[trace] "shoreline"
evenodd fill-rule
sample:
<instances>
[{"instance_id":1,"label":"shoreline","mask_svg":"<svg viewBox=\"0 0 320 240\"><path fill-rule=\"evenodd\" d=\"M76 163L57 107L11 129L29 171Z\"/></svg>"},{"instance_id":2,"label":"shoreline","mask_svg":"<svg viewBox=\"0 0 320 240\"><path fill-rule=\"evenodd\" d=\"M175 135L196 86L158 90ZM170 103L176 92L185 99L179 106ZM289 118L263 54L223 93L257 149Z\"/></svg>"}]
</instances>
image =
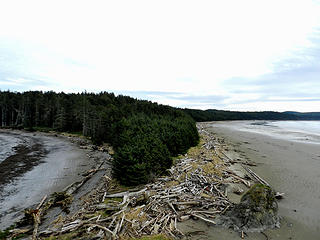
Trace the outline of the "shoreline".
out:
<instances>
[{"instance_id":1,"label":"shoreline","mask_svg":"<svg viewBox=\"0 0 320 240\"><path fill-rule=\"evenodd\" d=\"M190 219L196 218L210 225L215 225L217 214L227 211L232 204L225 195L227 191L225 183L232 183L231 187L240 185L245 188L242 183L248 184L243 175L235 169L231 171L225 171L229 161L223 155L223 144L218 143L211 135L202 131L202 140L199 145L189 149L188 153L179 157L176 162L168 171L168 175L161 176L151 183L133 188L127 188L118 184L114 179L110 179L105 171L98 171L100 175L93 179L88 186L84 185L80 188L88 194L76 193L70 207L70 213L64 213L62 208L51 204L51 200L46 201L43 206L45 216L39 228L39 238L59 235L72 236L76 239L79 233L87 232L89 238L93 234L102 234L101 237L111 235L115 238L124 237L140 237L141 235L164 234L175 238L192 235L188 230L184 234L180 230L181 224L194 221ZM20 228L10 231L14 234L24 230ZM86 231L86 226L92 226L91 232ZM33 229L29 224L28 233ZM218 148L214 149L216 143ZM73 208L78 205L78 209ZM99 233L99 229L104 231Z\"/></svg>"},{"instance_id":2,"label":"shoreline","mask_svg":"<svg viewBox=\"0 0 320 240\"><path fill-rule=\"evenodd\" d=\"M23 140L16 146L16 151L6 159L0 163L0 166L6 166L5 170L8 170L9 175L4 171L3 181L1 181L0 212L0 229L5 229L22 218L24 209L29 208L33 208L38 201L46 195L61 191L67 186L82 179L82 175L91 169L95 168L98 163L101 162L102 156L88 149L81 149L80 145L89 145L86 140L70 135L56 134L58 133L29 132L14 130L3 130L2 128L1 133L18 137Z\"/></svg>"},{"instance_id":3,"label":"shoreline","mask_svg":"<svg viewBox=\"0 0 320 240\"><path fill-rule=\"evenodd\" d=\"M291 237L294 239L301 239L306 237L310 239L316 239L320 230L318 224L320 220L320 214L314 209L319 209L320 205L319 197L320 198L318 186L320 182L320 176L317 172L319 168L319 155L317 152L316 144L304 143L276 138L258 133L243 131L235 127L238 122L211 122L205 123L210 132L214 133L218 137L224 139L230 147L230 151L240 160L250 160L258 165L250 168L269 183L277 191L285 193L284 199L279 202L279 214L282 218L282 223L280 229L265 231L273 239L287 239ZM233 127L220 126L226 123ZM305 165L301 160L309 161Z\"/></svg>"},{"instance_id":4,"label":"shoreline","mask_svg":"<svg viewBox=\"0 0 320 240\"><path fill-rule=\"evenodd\" d=\"M229 240L239 236L239 232L231 231L216 224L218 217L240 200L240 196L234 193L234 186L247 190L250 182L245 179L245 174L241 168L240 164L230 162L228 157L230 153L226 144L200 128L202 139L199 145L190 149L187 154L180 156L169 170L170 174L157 178L151 183L133 188L125 188L119 185L111 179L105 178L96 189L94 194L86 197L86 204L75 215L63 219L55 226L50 226L45 231L39 232L40 236L54 236L61 235L65 236L69 234L75 237L86 229L85 225L92 226L93 235L102 229L100 237L106 236L118 239L124 237L138 238L147 235L164 234L174 239L225 239L225 233L231 234ZM265 239L264 235L259 232L247 233L246 239ZM205 232L198 229L200 225L207 228ZM204 232L205 238L201 236L200 232ZM219 235L215 234L219 230ZM203 184L208 186L204 188ZM205 179L205 183L201 181Z\"/></svg>"},{"instance_id":5,"label":"shoreline","mask_svg":"<svg viewBox=\"0 0 320 240\"><path fill-rule=\"evenodd\" d=\"M61 234L65 228L70 227L69 234L77 234L77 231L84 231L80 227L84 224L88 224L99 228L105 230L105 235L109 232L102 228L104 223L112 219L120 224L120 229L111 231L117 235L118 230L120 235L121 224L125 222L130 224L139 219L135 217L127 219L134 209L118 208L120 206L127 206L131 204L137 204L134 196L140 192L135 189L126 189L116 184L108 176L107 171L98 171L97 167L95 170L100 173L85 184L74 195L74 199L71 204L70 208L72 214L65 214L59 207L55 207L48 212L39 229L41 234ZM271 181L267 174L266 166L258 161L250 152L257 153L255 149L248 143L246 135L242 143L227 137L235 131L214 131L209 125L213 123L201 123L201 126L214 137L207 140L198 146L202 146L195 152L190 151L180 159L181 163L189 165L188 170L180 170L187 168L184 165L171 167L171 171L183 174L184 171L192 173L200 166L209 162L208 157L216 159L215 164L222 166L228 166L231 171L231 182L236 183L229 186L223 193L218 190L217 194L223 197L227 195L230 202L237 203L243 194L239 195L233 193L233 187L236 186L247 189L242 181L234 181L240 179L244 180L246 172L240 164L248 164L257 163L257 167L250 166L258 175L268 181L275 190L280 191L277 184ZM190 220L182 220L179 215L175 215L176 205L172 202L175 205L168 206L164 211L169 211L168 214L172 214L171 219L168 223L180 235L179 231L183 232L187 237L186 239L240 239L239 233L222 227L216 226L205 221L192 219L192 211L198 210L192 206L190 209L191 213L185 212L181 213L191 215ZM280 229L268 229L262 233L246 233L245 238L249 240L269 239L300 239L308 236L310 240L318 236L311 232L298 222L285 216L282 220ZM173 174L172 176L162 177L152 183L142 186L137 190L148 189L146 193L143 192L143 199L141 204L146 201L145 197L153 199L154 193L161 201L171 201L176 190L180 191L180 186L185 186L185 182L177 182ZM116 207L114 214L105 216L102 209ZM110 206L110 201L111 195L123 196ZM282 206L288 196L286 191L282 191L286 193L285 199L280 201L280 215L282 215ZM158 190L159 184L167 188L160 188L160 195L154 192ZM200 196L203 202L209 196L205 194ZM135 209L142 209L147 206L138 204ZM251 146L251 149L246 150L242 145ZM215 216L213 215L208 218L215 220ZM190 199L187 204L191 203L192 199L189 194ZM52 224L59 219L56 226ZM219 147L215 150L211 146ZM190 158L194 158L193 162L190 162ZM234 160L234 162L230 164L230 159ZM264 154L261 160L265 160ZM228 199L224 202L228 205ZM224 211L225 207L219 210ZM232 178L233 174L237 178ZM210 150L208 153L205 149ZM179 197L175 201L179 201Z\"/></svg>"},{"instance_id":6,"label":"shoreline","mask_svg":"<svg viewBox=\"0 0 320 240\"><path fill-rule=\"evenodd\" d=\"M43 141L39 138L37 138L32 135L28 134L18 134L17 132L1 131L0 130L0 134L4 137L10 137L16 140L12 145L14 145L10 151L12 153L2 161L0 163L0 190L6 185L12 182L34 168L36 166L42 163L44 161L42 160L49 152L44 148Z\"/></svg>"}]
</instances>

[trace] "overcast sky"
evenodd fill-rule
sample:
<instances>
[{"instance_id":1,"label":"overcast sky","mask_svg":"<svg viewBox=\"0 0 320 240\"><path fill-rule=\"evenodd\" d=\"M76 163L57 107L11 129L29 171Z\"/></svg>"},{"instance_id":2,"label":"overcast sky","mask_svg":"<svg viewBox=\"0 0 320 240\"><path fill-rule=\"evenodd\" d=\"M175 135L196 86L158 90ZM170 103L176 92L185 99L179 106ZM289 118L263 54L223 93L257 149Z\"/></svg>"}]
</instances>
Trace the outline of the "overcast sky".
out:
<instances>
[{"instance_id":1,"label":"overcast sky","mask_svg":"<svg viewBox=\"0 0 320 240\"><path fill-rule=\"evenodd\" d=\"M108 91L154 101L174 106L205 109L252 110L275 110L320 111L320 1L268 0L201 1L149 0L79 1L44 1L17 1L0 1L0 90L22 91L33 90L49 90L69 92L95 91Z\"/></svg>"}]
</instances>

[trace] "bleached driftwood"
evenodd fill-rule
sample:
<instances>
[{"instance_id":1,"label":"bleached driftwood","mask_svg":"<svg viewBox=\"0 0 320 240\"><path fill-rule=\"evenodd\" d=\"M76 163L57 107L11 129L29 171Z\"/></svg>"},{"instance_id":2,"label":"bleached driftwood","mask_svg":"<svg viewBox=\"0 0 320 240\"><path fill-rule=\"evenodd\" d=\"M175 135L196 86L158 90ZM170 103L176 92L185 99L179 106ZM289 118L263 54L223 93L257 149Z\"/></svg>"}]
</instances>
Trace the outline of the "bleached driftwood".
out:
<instances>
[{"instance_id":1,"label":"bleached driftwood","mask_svg":"<svg viewBox=\"0 0 320 240\"><path fill-rule=\"evenodd\" d=\"M265 185L270 186L269 183L268 183L254 172L249 168L244 166L243 166L245 170L251 174L253 178L257 180L259 182Z\"/></svg>"},{"instance_id":2,"label":"bleached driftwood","mask_svg":"<svg viewBox=\"0 0 320 240\"><path fill-rule=\"evenodd\" d=\"M39 225L41 221L41 208L45 201L47 197L47 195L45 195L41 200L34 212L35 213L32 213L34 221L34 228L32 238L32 240L36 240L37 238L37 236Z\"/></svg>"}]
</instances>

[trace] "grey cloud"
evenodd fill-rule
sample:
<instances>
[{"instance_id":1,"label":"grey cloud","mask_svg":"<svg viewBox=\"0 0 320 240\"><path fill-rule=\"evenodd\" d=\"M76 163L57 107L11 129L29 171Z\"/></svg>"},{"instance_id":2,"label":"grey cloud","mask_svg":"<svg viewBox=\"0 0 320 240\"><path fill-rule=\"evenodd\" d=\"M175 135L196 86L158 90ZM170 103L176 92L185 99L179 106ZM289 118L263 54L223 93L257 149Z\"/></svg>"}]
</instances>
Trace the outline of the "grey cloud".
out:
<instances>
[{"instance_id":1,"label":"grey cloud","mask_svg":"<svg viewBox=\"0 0 320 240\"><path fill-rule=\"evenodd\" d=\"M263 101L274 102L298 102L296 101L301 102L316 102L320 101L320 98L310 98L306 99L302 98L292 98L290 99L266 99Z\"/></svg>"},{"instance_id":2,"label":"grey cloud","mask_svg":"<svg viewBox=\"0 0 320 240\"><path fill-rule=\"evenodd\" d=\"M176 107L188 107L192 108L197 107L203 108L200 106L210 106L210 108L221 108L225 106L223 102L229 98L228 96L214 95L195 95L187 94L176 92L172 92L150 91L127 91L123 92L114 92L117 94L121 94L128 95L132 97L141 98L139 99L157 100L157 97L161 97L167 100L179 100L184 102Z\"/></svg>"},{"instance_id":3,"label":"grey cloud","mask_svg":"<svg viewBox=\"0 0 320 240\"><path fill-rule=\"evenodd\" d=\"M310 40L314 46L312 47L301 50L289 59L286 59L276 63L274 66L273 72L256 78L247 79L243 78L232 78L224 82L225 89L229 89L230 93L235 94L256 93L269 96L275 95L276 96L288 96L312 97L313 94L320 94L320 34L318 35L314 34Z\"/></svg>"},{"instance_id":4,"label":"grey cloud","mask_svg":"<svg viewBox=\"0 0 320 240\"><path fill-rule=\"evenodd\" d=\"M277 72L259 77L254 79L250 79L236 78L230 79L224 83L224 87L229 90L230 93L236 95L256 94L260 96L259 99L249 100L245 100L242 102L250 102L259 100L262 101L269 101L270 98L280 98L297 99L294 101L318 101L320 94L320 53L319 49L313 49L314 56L312 61L304 61L300 59L300 63L296 60L287 60L282 63L284 65L290 65L290 68L284 68L280 72L280 64Z\"/></svg>"},{"instance_id":5,"label":"grey cloud","mask_svg":"<svg viewBox=\"0 0 320 240\"><path fill-rule=\"evenodd\" d=\"M0 71L0 90L6 90L10 89L13 91L27 91L31 89L36 86L49 86L48 81L48 80L35 76L26 74L22 74L5 71Z\"/></svg>"},{"instance_id":6,"label":"grey cloud","mask_svg":"<svg viewBox=\"0 0 320 240\"><path fill-rule=\"evenodd\" d=\"M189 101L191 102L195 101L201 103L213 103L220 102L228 98L227 96L215 95L206 95L202 96L190 95L181 95L183 96L175 95L171 96L169 96L169 98L177 100Z\"/></svg>"},{"instance_id":7,"label":"grey cloud","mask_svg":"<svg viewBox=\"0 0 320 240\"><path fill-rule=\"evenodd\" d=\"M114 91L115 94L128 95L135 98L142 99L150 99L150 96L154 95L157 96L163 96L165 97L172 96L180 93L176 92L171 92L153 91Z\"/></svg>"}]
</instances>

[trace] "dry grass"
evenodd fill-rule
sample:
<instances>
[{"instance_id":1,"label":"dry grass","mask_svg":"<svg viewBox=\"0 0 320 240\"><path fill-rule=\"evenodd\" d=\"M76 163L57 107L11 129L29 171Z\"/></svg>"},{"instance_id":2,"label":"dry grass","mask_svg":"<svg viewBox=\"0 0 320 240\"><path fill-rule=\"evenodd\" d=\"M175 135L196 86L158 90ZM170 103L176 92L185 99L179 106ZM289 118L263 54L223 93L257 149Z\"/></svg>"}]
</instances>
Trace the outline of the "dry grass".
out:
<instances>
[{"instance_id":1,"label":"dry grass","mask_svg":"<svg viewBox=\"0 0 320 240\"><path fill-rule=\"evenodd\" d=\"M119 182L114 179L111 179L110 183L109 181L108 189L108 193L111 194L121 192L127 191L131 188L129 187L124 186L120 184L119 183Z\"/></svg>"},{"instance_id":2,"label":"dry grass","mask_svg":"<svg viewBox=\"0 0 320 240\"><path fill-rule=\"evenodd\" d=\"M166 237L168 236L161 234L157 234L159 235L145 236L144 236L140 238L133 238L129 240L172 240L172 238Z\"/></svg>"},{"instance_id":3,"label":"dry grass","mask_svg":"<svg viewBox=\"0 0 320 240\"><path fill-rule=\"evenodd\" d=\"M187 154L189 158L197 158L201 152L202 150L203 152L203 148L202 147L204 143L205 145L205 140L201 137L198 145L194 147L192 147L188 150Z\"/></svg>"},{"instance_id":4,"label":"dry grass","mask_svg":"<svg viewBox=\"0 0 320 240\"><path fill-rule=\"evenodd\" d=\"M131 209L127 212L126 213L126 219L130 221L134 220L139 219L140 222L144 222L147 221L147 217L145 213L142 210L142 208L138 207L137 208Z\"/></svg>"},{"instance_id":5,"label":"dry grass","mask_svg":"<svg viewBox=\"0 0 320 240\"><path fill-rule=\"evenodd\" d=\"M167 183L166 181L165 187L168 188L175 186L179 184L179 181L168 181Z\"/></svg>"},{"instance_id":6,"label":"dry grass","mask_svg":"<svg viewBox=\"0 0 320 240\"><path fill-rule=\"evenodd\" d=\"M117 205L123 201L123 198L121 197L115 197L113 198L106 198L104 202L106 204L113 204Z\"/></svg>"}]
</instances>

